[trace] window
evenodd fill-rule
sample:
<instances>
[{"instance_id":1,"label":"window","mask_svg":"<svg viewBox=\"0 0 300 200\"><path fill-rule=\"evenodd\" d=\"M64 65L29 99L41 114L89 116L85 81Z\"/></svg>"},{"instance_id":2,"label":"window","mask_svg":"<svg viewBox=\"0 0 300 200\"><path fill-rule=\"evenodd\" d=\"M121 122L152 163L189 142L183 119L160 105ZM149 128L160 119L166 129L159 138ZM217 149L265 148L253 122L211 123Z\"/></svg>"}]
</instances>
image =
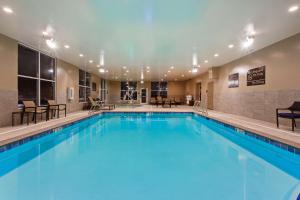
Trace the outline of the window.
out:
<instances>
[{"instance_id":1,"label":"window","mask_svg":"<svg viewBox=\"0 0 300 200\"><path fill-rule=\"evenodd\" d=\"M85 71L81 70L79 70L79 102L86 102L88 98L91 94L91 74Z\"/></svg>"},{"instance_id":2,"label":"window","mask_svg":"<svg viewBox=\"0 0 300 200\"><path fill-rule=\"evenodd\" d=\"M158 82L151 82L151 97L157 98L155 97L160 96L163 98L167 98L168 94L167 82L160 82L156 81Z\"/></svg>"},{"instance_id":3,"label":"window","mask_svg":"<svg viewBox=\"0 0 300 200\"><path fill-rule=\"evenodd\" d=\"M121 100L137 100L137 82L121 82L121 89L120 94Z\"/></svg>"},{"instance_id":4,"label":"window","mask_svg":"<svg viewBox=\"0 0 300 200\"><path fill-rule=\"evenodd\" d=\"M36 104L41 105L46 104L48 100L55 100L55 88L56 62L55 58L49 56L40 52L29 48L19 44L18 49L18 99L20 104L24 100L30 100L35 101Z\"/></svg>"},{"instance_id":5,"label":"window","mask_svg":"<svg viewBox=\"0 0 300 200\"><path fill-rule=\"evenodd\" d=\"M101 101L102 101L106 102L107 100L107 91L108 93L107 86L107 81L103 79L101 79L100 93L100 97Z\"/></svg>"}]
</instances>

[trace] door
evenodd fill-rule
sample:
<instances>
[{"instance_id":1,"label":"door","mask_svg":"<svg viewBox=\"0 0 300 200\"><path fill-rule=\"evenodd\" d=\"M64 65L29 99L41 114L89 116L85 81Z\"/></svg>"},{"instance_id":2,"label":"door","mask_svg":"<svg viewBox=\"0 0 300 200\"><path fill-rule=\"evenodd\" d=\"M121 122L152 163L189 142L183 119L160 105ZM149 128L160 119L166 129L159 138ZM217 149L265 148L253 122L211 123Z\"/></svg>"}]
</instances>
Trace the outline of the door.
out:
<instances>
[{"instance_id":1,"label":"door","mask_svg":"<svg viewBox=\"0 0 300 200\"><path fill-rule=\"evenodd\" d=\"M207 107L208 109L213 110L213 104L214 88L214 82L209 82L207 86Z\"/></svg>"},{"instance_id":2,"label":"door","mask_svg":"<svg viewBox=\"0 0 300 200\"><path fill-rule=\"evenodd\" d=\"M148 94L146 93L148 93L146 88L142 88L141 91L141 104L147 104L148 102Z\"/></svg>"},{"instance_id":3,"label":"door","mask_svg":"<svg viewBox=\"0 0 300 200\"><path fill-rule=\"evenodd\" d=\"M201 95L202 87L201 82L200 82L196 84L196 95L195 99L201 101L201 99L202 93Z\"/></svg>"}]
</instances>

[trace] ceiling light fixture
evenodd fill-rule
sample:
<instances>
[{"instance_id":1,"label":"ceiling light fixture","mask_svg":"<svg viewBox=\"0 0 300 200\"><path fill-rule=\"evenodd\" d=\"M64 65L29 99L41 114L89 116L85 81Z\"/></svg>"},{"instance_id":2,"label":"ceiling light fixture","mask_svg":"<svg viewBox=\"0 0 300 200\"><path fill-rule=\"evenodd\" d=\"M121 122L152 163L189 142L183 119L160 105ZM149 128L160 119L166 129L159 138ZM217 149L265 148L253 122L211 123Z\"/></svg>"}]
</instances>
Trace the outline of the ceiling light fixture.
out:
<instances>
[{"instance_id":1,"label":"ceiling light fixture","mask_svg":"<svg viewBox=\"0 0 300 200\"><path fill-rule=\"evenodd\" d=\"M64 45L65 48L68 49L71 47L68 45Z\"/></svg>"},{"instance_id":2,"label":"ceiling light fixture","mask_svg":"<svg viewBox=\"0 0 300 200\"><path fill-rule=\"evenodd\" d=\"M219 54L214 54L214 57L219 57Z\"/></svg>"},{"instance_id":3,"label":"ceiling light fixture","mask_svg":"<svg viewBox=\"0 0 300 200\"><path fill-rule=\"evenodd\" d=\"M84 55L83 54L79 54L79 57L83 57Z\"/></svg>"},{"instance_id":4,"label":"ceiling light fixture","mask_svg":"<svg viewBox=\"0 0 300 200\"><path fill-rule=\"evenodd\" d=\"M172 69L174 69L174 66L169 67Z\"/></svg>"},{"instance_id":5,"label":"ceiling light fixture","mask_svg":"<svg viewBox=\"0 0 300 200\"><path fill-rule=\"evenodd\" d=\"M294 5L296 6L292 6L287 10L291 13L297 11L299 8L299 6L298 6Z\"/></svg>"},{"instance_id":6,"label":"ceiling light fixture","mask_svg":"<svg viewBox=\"0 0 300 200\"><path fill-rule=\"evenodd\" d=\"M245 48L248 48L253 45L255 37L254 35L249 35L249 37L248 35L246 39L243 43L243 47Z\"/></svg>"},{"instance_id":7,"label":"ceiling light fixture","mask_svg":"<svg viewBox=\"0 0 300 200\"><path fill-rule=\"evenodd\" d=\"M192 70L192 73L197 73L198 71L198 70L195 66Z\"/></svg>"},{"instance_id":8,"label":"ceiling light fixture","mask_svg":"<svg viewBox=\"0 0 300 200\"><path fill-rule=\"evenodd\" d=\"M126 69L128 67L124 66L123 65L123 69Z\"/></svg>"},{"instance_id":9,"label":"ceiling light fixture","mask_svg":"<svg viewBox=\"0 0 300 200\"><path fill-rule=\"evenodd\" d=\"M52 49L55 49L57 46L55 40L52 38L48 39L46 39L46 43L48 46L49 47Z\"/></svg>"},{"instance_id":10,"label":"ceiling light fixture","mask_svg":"<svg viewBox=\"0 0 300 200\"><path fill-rule=\"evenodd\" d=\"M148 73L151 71L147 70L147 74Z\"/></svg>"},{"instance_id":11,"label":"ceiling light fixture","mask_svg":"<svg viewBox=\"0 0 300 200\"><path fill-rule=\"evenodd\" d=\"M3 11L9 14L13 13L13 10L9 7L3 7Z\"/></svg>"},{"instance_id":12,"label":"ceiling light fixture","mask_svg":"<svg viewBox=\"0 0 300 200\"><path fill-rule=\"evenodd\" d=\"M89 60L89 63L93 63L93 60Z\"/></svg>"},{"instance_id":13,"label":"ceiling light fixture","mask_svg":"<svg viewBox=\"0 0 300 200\"><path fill-rule=\"evenodd\" d=\"M98 68L100 68L100 65L97 65Z\"/></svg>"},{"instance_id":14,"label":"ceiling light fixture","mask_svg":"<svg viewBox=\"0 0 300 200\"><path fill-rule=\"evenodd\" d=\"M50 34L46 31L44 31L42 32L43 36L48 36Z\"/></svg>"},{"instance_id":15,"label":"ceiling light fixture","mask_svg":"<svg viewBox=\"0 0 300 200\"><path fill-rule=\"evenodd\" d=\"M127 73L129 73L129 70L126 70Z\"/></svg>"},{"instance_id":16,"label":"ceiling light fixture","mask_svg":"<svg viewBox=\"0 0 300 200\"><path fill-rule=\"evenodd\" d=\"M228 45L228 48L232 49L234 46L235 45L232 44Z\"/></svg>"},{"instance_id":17,"label":"ceiling light fixture","mask_svg":"<svg viewBox=\"0 0 300 200\"><path fill-rule=\"evenodd\" d=\"M101 68L99 70L100 73L105 73L105 69Z\"/></svg>"},{"instance_id":18,"label":"ceiling light fixture","mask_svg":"<svg viewBox=\"0 0 300 200\"><path fill-rule=\"evenodd\" d=\"M168 70L168 74L169 73L172 71Z\"/></svg>"},{"instance_id":19,"label":"ceiling light fixture","mask_svg":"<svg viewBox=\"0 0 300 200\"><path fill-rule=\"evenodd\" d=\"M182 74L181 77L184 77L186 75Z\"/></svg>"},{"instance_id":20,"label":"ceiling light fixture","mask_svg":"<svg viewBox=\"0 0 300 200\"><path fill-rule=\"evenodd\" d=\"M204 63L208 63L208 60L205 60Z\"/></svg>"},{"instance_id":21,"label":"ceiling light fixture","mask_svg":"<svg viewBox=\"0 0 300 200\"><path fill-rule=\"evenodd\" d=\"M167 77L167 74L164 74L165 77Z\"/></svg>"},{"instance_id":22,"label":"ceiling light fixture","mask_svg":"<svg viewBox=\"0 0 300 200\"><path fill-rule=\"evenodd\" d=\"M150 69L150 66L145 67L148 69Z\"/></svg>"}]
</instances>

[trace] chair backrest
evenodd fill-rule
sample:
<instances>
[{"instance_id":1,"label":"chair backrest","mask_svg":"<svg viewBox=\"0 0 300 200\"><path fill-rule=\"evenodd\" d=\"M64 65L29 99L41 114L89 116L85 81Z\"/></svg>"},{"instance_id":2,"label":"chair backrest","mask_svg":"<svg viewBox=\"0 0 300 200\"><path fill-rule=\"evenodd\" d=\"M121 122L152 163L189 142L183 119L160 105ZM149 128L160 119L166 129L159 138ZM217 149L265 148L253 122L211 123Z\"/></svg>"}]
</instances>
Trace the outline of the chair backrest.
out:
<instances>
[{"instance_id":1,"label":"chair backrest","mask_svg":"<svg viewBox=\"0 0 300 200\"><path fill-rule=\"evenodd\" d=\"M56 105L55 100L48 100L47 103L48 101L48 105L52 106L50 105Z\"/></svg>"},{"instance_id":2,"label":"chair backrest","mask_svg":"<svg viewBox=\"0 0 300 200\"><path fill-rule=\"evenodd\" d=\"M292 106L289 107L289 110L294 111L300 111L300 102L297 102L297 101L293 103Z\"/></svg>"},{"instance_id":3,"label":"chair backrest","mask_svg":"<svg viewBox=\"0 0 300 200\"><path fill-rule=\"evenodd\" d=\"M88 97L89 100L92 105L95 105L96 103L93 99L92 97Z\"/></svg>"},{"instance_id":4,"label":"chair backrest","mask_svg":"<svg viewBox=\"0 0 300 200\"><path fill-rule=\"evenodd\" d=\"M34 101L22 101L22 102L24 106L24 111L27 112L34 112L35 110L36 109L32 107L36 107L36 105Z\"/></svg>"},{"instance_id":5,"label":"chair backrest","mask_svg":"<svg viewBox=\"0 0 300 200\"><path fill-rule=\"evenodd\" d=\"M28 107L35 107L36 105L34 101L23 101L23 104L25 108Z\"/></svg>"},{"instance_id":6,"label":"chair backrest","mask_svg":"<svg viewBox=\"0 0 300 200\"><path fill-rule=\"evenodd\" d=\"M162 97L161 96L157 96L157 100L160 101L162 100Z\"/></svg>"}]
</instances>

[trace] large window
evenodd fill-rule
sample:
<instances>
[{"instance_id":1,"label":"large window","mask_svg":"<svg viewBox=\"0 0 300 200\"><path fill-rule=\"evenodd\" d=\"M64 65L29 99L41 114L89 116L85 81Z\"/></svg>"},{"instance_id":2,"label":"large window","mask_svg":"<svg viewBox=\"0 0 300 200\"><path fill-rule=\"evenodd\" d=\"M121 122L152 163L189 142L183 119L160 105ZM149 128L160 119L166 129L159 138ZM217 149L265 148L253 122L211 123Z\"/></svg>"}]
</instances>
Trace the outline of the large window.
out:
<instances>
[{"instance_id":1,"label":"large window","mask_svg":"<svg viewBox=\"0 0 300 200\"><path fill-rule=\"evenodd\" d=\"M157 96L161 96L163 98L167 98L168 94L167 82L151 82L151 97L155 97L156 98Z\"/></svg>"},{"instance_id":2,"label":"large window","mask_svg":"<svg viewBox=\"0 0 300 200\"><path fill-rule=\"evenodd\" d=\"M107 100L107 91L108 93L107 86L107 81L103 79L101 79L100 92L100 97L101 101L102 101L106 102Z\"/></svg>"},{"instance_id":3,"label":"large window","mask_svg":"<svg viewBox=\"0 0 300 200\"><path fill-rule=\"evenodd\" d=\"M120 94L121 100L137 100L137 82L121 82L121 89Z\"/></svg>"},{"instance_id":4,"label":"large window","mask_svg":"<svg viewBox=\"0 0 300 200\"><path fill-rule=\"evenodd\" d=\"M24 100L30 100L35 101L36 104L41 105L46 104L48 100L55 100L55 86L56 62L55 58L53 58L36 50L26 47L20 44L18 47L18 99L20 104Z\"/></svg>"},{"instance_id":5,"label":"large window","mask_svg":"<svg viewBox=\"0 0 300 200\"><path fill-rule=\"evenodd\" d=\"M85 71L81 70L79 70L79 102L86 102L88 97L91 95L91 74Z\"/></svg>"}]
</instances>

